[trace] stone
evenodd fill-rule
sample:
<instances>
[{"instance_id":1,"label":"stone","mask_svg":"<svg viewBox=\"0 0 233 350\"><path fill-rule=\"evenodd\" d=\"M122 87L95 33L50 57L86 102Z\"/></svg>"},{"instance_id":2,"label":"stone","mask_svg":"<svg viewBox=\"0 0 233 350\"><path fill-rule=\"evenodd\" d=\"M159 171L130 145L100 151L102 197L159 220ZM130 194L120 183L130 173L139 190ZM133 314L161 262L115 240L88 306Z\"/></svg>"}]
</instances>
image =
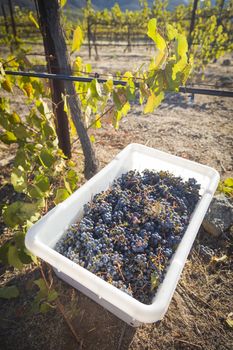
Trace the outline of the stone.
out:
<instances>
[{"instance_id":1,"label":"stone","mask_svg":"<svg viewBox=\"0 0 233 350\"><path fill-rule=\"evenodd\" d=\"M202 224L205 230L206 231L210 234L216 237L218 237L221 235L233 225L233 204L231 200L223 194L218 194L216 195L215 195L212 201L205 217Z\"/></svg>"},{"instance_id":2,"label":"stone","mask_svg":"<svg viewBox=\"0 0 233 350\"><path fill-rule=\"evenodd\" d=\"M222 63L223 66L230 66L231 64L231 60L229 59L224 59Z\"/></svg>"}]
</instances>

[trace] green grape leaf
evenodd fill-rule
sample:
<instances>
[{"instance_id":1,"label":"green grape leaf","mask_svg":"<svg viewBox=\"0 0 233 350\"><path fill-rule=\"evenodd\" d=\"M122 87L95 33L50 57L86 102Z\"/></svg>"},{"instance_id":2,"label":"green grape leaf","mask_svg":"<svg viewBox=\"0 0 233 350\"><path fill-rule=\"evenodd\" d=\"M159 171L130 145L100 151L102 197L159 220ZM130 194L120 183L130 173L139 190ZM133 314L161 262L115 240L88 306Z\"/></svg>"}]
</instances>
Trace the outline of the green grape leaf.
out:
<instances>
[{"instance_id":1,"label":"green grape leaf","mask_svg":"<svg viewBox=\"0 0 233 350\"><path fill-rule=\"evenodd\" d=\"M49 168L54 164L55 160L54 156L53 156L49 150L43 149L42 150L40 153L39 158L41 163L45 168Z\"/></svg>"},{"instance_id":2,"label":"green grape leaf","mask_svg":"<svg viewBox=\"0 0 233 350\"><path fill-rule=\"evenodd\" d=\"M21 119L19 115L15 112L13 112L13 113L9 115L9 120L11 124L19 124L21 123Z\"/></svg>"},{"instance_id":3,"label":"green grape leaf","mask_svg":"<svg viewBox=\"0 0 233 350\"><path fill-rule=\"evenodd\" d=\"M9 131L11 131L12 127L10 123L10 114L3 112L0 111L0 125L5 129Z\"/></svg>"},{"instance_id":4,"label":"green grape leaf","mask_svg":"<svg viewBox=\"0 0 233 350\"><path fill-rule=\"evenodd\" d=\"M38 110L43 118L46 117L50 117L52 113L51 112L49 108L47 103L42 99L40 99L36 101L36 106ZM33 114L35 114L34 112Z\"/></svg>"},{"instance_id":5,"label":"green grape leaf","mask_svg":"<svg viewBox=\"0 0 233 350\"><path fill-rule=\"evenodd\" d=\"M32 124L34 129L36 128L40 130L41 128L41 124L43 121L42 117L37 115L36 114L34 111L30 111L32 112L27 116L26 115L26 119L29 125Z\"/></svg>"},{"instance_id":6,"label":"green grape leaf","mask_svg":"<svg viewBox=\"0 0 233 350\"><path fill-rule=\"evenodd\" d=\"M119 96L118 91L117 93L114 89L113 92L113 101L117 109L117 110L121 110L122 106L122 103Z\"/></svg>"},{"instance_id":7,"label":"green grape leaf","mask_svg":"<svg viewBox=\"0 0 233 350\"><path fill-rule=\"evenodd\" d=\"M50 311L52 307L49 303L45 302L43 302L42 304L41 302L39 309L41 313L46 313Z\"/></svg>"},{"instance_id":8,"label":"green grape leaf","mask_svg":"<svg viewBox=\"0 0 233 350\"><path fill-rule=\"evenodd\" d=\"M97 79L93 79L90 85L91 95L93 97L98 98L102 97L102 93L100 85Z\"/></svg>"},{"instance_id":9,"label":"green grape leaf","mask_svg":"<svg viewBox=\"0 0 233 350\"><path fill-rule=\"evenodd\" d=\"M55 301L57 299L58 295L58 294L55 290L51 290L48 292L48 296L47 300L50 302Z\"/></svg>"},{"instance_id":10,"label":"green grape leaf","mask_svg":"<svg viewBox=\"0 0 233 350\"><path fill-rule=\"evenodd\" d=\"M38 188L43 192L45 192L49 191L50 187L50 182L48 177L42 174L40 174L35 177L35 183Z\"/></svg>"},{"instance_id":11,"label":"green grape leaf","mask_svg":"<svg viewBox=\"0 0 233 350\"><path fill-rule=\"evenodd\" d=\"M83 34L82 30L80 26L77 26L77 27L74 32L73 37L72 48L72 52L77 51L79 50L83 42Z\"/></svg>"},{"instance_id":12,"label":"green grape leaf","mask_svg":"<svg viewBox=\"0 0 233 350\"><path fill-rule=\"evenodd\" d=\"M19 166L19 167L14 169L11 174L11 182L15 190L15 191L19 192L23 192L27 187L27 177L25 172L23 168Z\"/></svg>"},{"instance_id":13,"label":"green grape leaf","mask_svg":"<svg viewBox=\"0 0 233 350\"><path fill-rule=\"evenodd\" d=\"M164 39L159 33L157 29L157 20L154 18L153 18L149 20L148 24L148 28L147 35L155 42L156 46L160 51L164 51L166 47L166 43Z\"/></svg>"},{"instance_id":14,"label":"green grape leaf","mask_svg":"<svg viewBox=\"0 0 233 350\"><path fill-rule=\"evenodd\" d=\"M13 238L15 243L18 250L18 256L20 260L23 264L27 264L32 262L32 254L26 249L25 244L25 234L22 232L16 232L16 233Z\"/></svg>"},{"instance_id":15,"label":"green grape leaf","mask_svg":"<svg viewBox=\"0 0 233 350\"><path fill-rule=\"evenodd\" d=\"M18 148L14 161L14 166L16 167L20 166L25 170L29 170L30 168L30 163L28 162L27 151L26 152L25 148L19 147L21 148Z\"/></svg>"},{"instance_id":16,"label":"green grape leaf","mask_svg":"<svg viewBox=\"0 0 233 350\"><path fill-rule=\"evenodd\" d=\"M78 180L79 182L79 177L75 171L76 170L71 169L67 172L66 177L66 178L70 185L72 191L73 191L77 188Z\"/></svg>"},{"instance_id":17,"label":"green grape leaf","mask_svg":"<svg viewBox=\"0 0 233 350\"><path fill-rule=\"evenodd\" d=\"M134 101L135 99L135 85L133 81L131 80L129 80L126 87L126 97L128 101Z\"/></svg>"},{"instance_id":18,"label":"green grape leaf","mask_svg":"<svg viewBox=\"0 0 233 350\"><path fill-rule=\"evenodd\" d=\"M69 194L69 195L73 193L72 192L69 182L66 180L65 176L63 179L65 187Z\"/></svg>"},{"instance_id":19,"label":"green grape leaf","mask_svg":"<svg viewBox=\"0 0 233 350\"><path fill-rule=\"evenodd\" d=\"M26 127L21 124L17 126L14 129L14 134L16 135L17 139L21 140L26 138L28 137L28 133Z\"/></svg>"},{"instance_id":20,"label":"green grape leaf","mask_svg":"<svg viewBox=\"0 0 233 350\"><path fill-rule=\"evenodd\" d=\"M56 196L54 200L55 204L57 204L63 201L68 198L70 194L69 193L67 190L68 189L63 188L59 188L58 190L57 188L56 195Z\"/></svg>"},{"instance_id":21,"label":"green grape leaf","mask_svg":"<svg viewBox=\"0 0 233 350\"><path fill-rule=\"evenodd\" d=\"M17 227L15 226L22 225L27 220L29 220L33 222L37 220L40 213L36 213L39 207L44 204L42 202L38 201L35 203L28 203L17 201L5 207L3 211L3 219L6 225L12 228Z\"/></svg>"},{"instance_id":22,"label":"green grape leaf","mask_svg":"<svg viewBox=\"0 0 233 350\"><path fill-rule=\"evenodd\" d=\"M23 264L28 264L33 262L31 261L33 261L29 252L25 249L22 249L18 251L18 256L20 260Z\"/></svg>"},{"instance_id":23,"label":"green grape leaf","mask_svg":"<svg viewBox=\"0 0 233 350\"><path fill-rule=\"evenodd\" d=\"M174 60L170 60L167 64L164 71L163 72L165 79L164 79L166 83L166 90L174 91L178 91L179 89L180 82L177 77L174 81L173 78L174 72L176 75L181 73L179 72L179 65L175 68L178 68L173 71L174 67L174 66L176 63L176 61Z\"/></svg>"},{"instance_id":24,"label":"green grape leaf","mask_svg":"<svg viewBox=\"0 0 233 350\"><path fill-rule=\"evenodd\" d=\"M17 142L17 138L14 133L10 131L7 131L1 134L0 135L0 140L5 143L8 144L15 143Z\"/></svg>"},{"instance_id":25,"label":"green grape leaf","mask_svg":"<svg viewBox=\"0 0 233 350\"><path fill-rule=\"evenodd\" d=\"M17 247L14 245L10 245L8 251L8 261L9 265L10 265L18 269L22 269L23 268L23 264L19 258L18 253Z\"/></svg>"},{"instance_id":26,"label":"green grape leaf","mask_svg":"<svg viewBox=\"0 0 233 350\"><path fill-rule=\"evenodd\" d=\"M146 105L144 109L144 113L146 114L148 113L152 113L156 107L158 107L161 102L164 98L164 92L161 92L157 95L156 95L152 92L147 101Z\"/></svg>"},{"instance_id":27,"label":"green grape leaf","mask_svg":"<svg viewBox=\"0 0 233 350\"><path fill-rule=\"evenodd\" d=\"M47 297L48 291L46 284L43 278L40 278L36 280L35 279L34 284L36 284L37 285L39 289L39 294L38 292L36 298L39 302L42 299Z\"/></svg>"},{"instance_id":28,"label":"green grape leaf","mask_svg":"<svg viewBox=\"0 0 233 350\"><path fill-rule=\"evenodd\" d=\"M122 117L122 114L121 110L117 110L119 111L115 111L115 113L114 117L115 117L113 121L114 121L114 126L117 131L119 128L119 121L120 121Z\"/></svg>"},{"instance_id":29,"label":"green grape leaf","mask_svg":"<svg viewBox=\"0 0 233 350\"><path fill-rule=\"evenodd\" d=\"M44 194L37 185L33 184L32 184L28 186L27 191L27 192L31 198L43 198L44 196Z\"/></svg>"},{"instance_id":30,"label":"green grape leaf","mask_svg":"<svg viewBox=\"0 0 233 350\"><path fill-rule=\"evenodd\" d=\"M7 299L17 298L19 295L19 291L17 287L15 286L9 286L5 287L1 287L0 290L0 298Z\"/></svg>"},{"instance_id":31,"label":"green grape leaf","mask_svg":"<svg viewBox=\"0 0 233 350\"><path fill-rule=\"evenodd\" d=\"M43 121L41 124L41 126L42 132L46 139L49 139L51 136L56 137L55 131L51 125L49 125L48 121Z\"/></svg>"}]
</instances>

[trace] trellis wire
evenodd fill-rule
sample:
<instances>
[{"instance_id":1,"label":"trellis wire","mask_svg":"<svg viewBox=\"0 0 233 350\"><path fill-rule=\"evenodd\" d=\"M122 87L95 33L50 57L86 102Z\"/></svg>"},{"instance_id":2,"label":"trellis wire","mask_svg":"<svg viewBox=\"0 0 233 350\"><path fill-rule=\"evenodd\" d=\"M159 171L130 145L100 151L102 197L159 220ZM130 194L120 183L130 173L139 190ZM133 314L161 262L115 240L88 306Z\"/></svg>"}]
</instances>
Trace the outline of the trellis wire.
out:
<instances>
[{"instance_id":1,"label":"trellis wire","mask_svg":"<svg viewBox=\"0 0 233 350\"><path fill-rule=\"evenodd\" d=\"M7 70L4 72L8 75L19 76L33 77L45 79L51 79L64 80L75 81L85 83L89 83L93 81L95 78L100 83L104 83L108 81L107 79L91 77L75 76L63 74L57 74L41 73L31 72L15 71L11 71ZM180 86L179 88L179 92L184 93L198 94L211 96L228 97L233 97L233 91L221 90L207 89L203 89L190 87ZM120 85L124 86L127 85L127 81L113 79L113 84L116 85ZM135 86L139 88L139 83L135 81Z\"/></svg>"}]
</instances>

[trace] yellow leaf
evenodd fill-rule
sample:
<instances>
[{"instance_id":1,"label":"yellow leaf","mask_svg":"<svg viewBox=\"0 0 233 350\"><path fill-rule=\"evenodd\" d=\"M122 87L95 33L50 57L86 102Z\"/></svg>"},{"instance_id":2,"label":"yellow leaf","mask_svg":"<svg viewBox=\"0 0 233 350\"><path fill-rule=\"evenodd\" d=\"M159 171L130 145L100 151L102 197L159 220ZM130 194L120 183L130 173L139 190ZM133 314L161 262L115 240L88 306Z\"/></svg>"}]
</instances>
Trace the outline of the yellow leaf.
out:
<instances>
[{"instance_id":1,"label":"yellow leaf","mask_svg":"<svg viewBox=\"0 0 233 350\"><path fill-rule=\"evenodd\" d=\"M71 135L74 136L78 135L77 134L76 128L70 113L69 108L67 111L68 119L70 126Z\"/></svg>"},{"instance_id":2,"label":"yellow leaf","mask_svg":"<svg viewBox=\"0 0 233 350\"><path fill-rule=\"evenodd\" d=\"M112 92L113 90L113 85L114 87L113 82L113 80L112 79L108 79L106 82L106 83L103 84L104 88L106 92Z\"/></svg>"},{"instance_id":3,"label":"yellow leaf","mask_svg":"<svg viewBox=\"0 0 233 350\"><path fill-rule=\"evenodd\" d=\"M227 317L226 322L227 323L229 327L233 328L233 312L230 312Z\"/></svg>"},{"instance_id":4,"label":"yellow leaf","mask_svg":"<svg viewBox=\"0 0 233 350\"><path fill-rule=\"evenodd\" d=\"M225 185L229 187L233 187L233 178L227 178L226 180L225 178L224 185Z\"/></svg>"},{"instance_id":5,"label":"yellow leaf","mask_svg":"<svg viewBox=\"0 0 233 350\"><path fill-rule=\"evenodd\" d=\"M64 104L64 108L63 109L65 113L68 113L67 98L67 96L63 94L62 93L62 97Z\"/></svg>"},{"instance_id":6,"label":"yellow leaf","mask_svg":"<svg viewBox=\"0 0 233 350\"><path fill-rule=\"evenodd\" d=\"M95 142L95 138L94 135L90 135L90 140L93 144Z\"/></svg>"},{"instance_id":7,"label":"yellow leaf","mask_svg":"<svg viewBox=\"0 0 233 350\"><path fill-rule=\"evenodd\" d=\"M228 259L227 255L223 255L223 256L219 258L215 256L212 257L211 261L214 262L223 262L227 260Z\"/></svg>"},{"instance_id":8,"label":"yellow leaf","mask_svg":"<svg viewBox=\"0 0 233 350\"><path fill-rule=\"evenodd\" d=\"M35 25L37 29L39 29L39 25L34 16L33 17L33 13L31 10L29 13L29 18L34 25Z\"/></svg>"},{"instance_id":9,"label":"yellow leaf","mask_svg":"<svg viewBox=\"0 0 233 350\"><path fill-rule=\"evenodd\" d=\"M157 29L157 20L154 18L152 18L148 23L148 30L147 34L155 43L157 47L160 51L164 51L166 47L166 43L164 39L159 33Z\"/></svg>"},{"instance_id":10,"label":"yellow leaf","mask_svg":"<svg viewBox=\"0 0 233 350\"><path fill-rule=\"evenodd\" d=\"M149 69L150 70L152 70L159 69L162 65L163 64L166 57L165 52L163 51L158 51L158 52L155 58L153 58L150 64Z\"/></svg>"},{"instance_id":11,"label":"yellow leaf","mask_svg":"<svg viewBox=\"0 0 233 350\"><path fill-rule=\"evenodd\" d=\"M100 115L98 114L97 113L95 122L95 126L97 129L101 128L101 124Z\"/></svg>"},{"instance_id":12,"label":"yellow leaf","mask_svg":"<svg viewBox=\"0 0 233 350\"><path fill-rule=\"evenodd\" d=\"M23 88L23 89L28 97L31 98L32 98L35 90L33 88L31 83L24 83Z\"/></svg>"},{"instance_id":13,"label":"yellow leaf","mask_svg":"<svg viewBox=\"0 0 233 350\"><path fill-rule=\"evenodd\" d=\"M82 69L82 63L83 65L82 58L80 57L76 57L76 58L73 64L73 69L77 71L81 71Z\"/></svg>"},{"instance_id":14,"label":"yellow leaf","mask_svg":"<svg viewBox=\"0 0 233 350\"><path fill-rule=\"evenodd\" d=\"M60 0L60 6L62 9L65 5L67 1L68 0Z\"/></svg>"},{"instance_id":15,"label":"yellow leaf","mask_svg":"<svg viewBox=\"0 0 233 350\"><path fill-rule=\"evenodd\" d=\"M77 27L74 32L72 46L72 52L77 51L79 50L83 42L83 34L82 30L80 26L77 26Z\"/></svg>"},{"instance_id":16,"label":"yellow leaf","mask_svg":"<svg viewBox=\"0 0 233 350\"><path fill-rule=\"evenodd\" d=\"M172 79L175 80L177 75L177 73L182 73L185 69L187 65L187 59L185 59L184 57L182 58L176 63L174 65L172 69Z\"/></svg>"},{"instance_id":17,"label":"yellow leaf","mask_svg":"<svg viewBox=\"0 0 233 350\"><path fill-rule=\"evenodd\" d=\"M2 88L8 92L13 92L11 83L9 79L8 78L4 78L6 79L2 82L1 86L2 84Z\"/></svg>"},{"instance_id":18,"label":"yellow leaf","mask_svg":"<svg viewBox=\"0 0 233 350\"><path fill-rule=\"evenodd\" d=\"M121 110L121 112L125 117L129 111L131 107L129 102L127 101L124 105Z\"/></svg>"},{"instance_id":19,"label":"yellow leaf","mask_svg":"<svg viewBox=\"0 0 233 350\"><path fill-rule=\"evenodd\" d=\"M173 25L167 24L166 28L167 30L167 35L169 40L173 40L178 34L178 33L177 29L172 26Z\"/></svg>"},{"instance_id":20,"label":"yellow leaf","mask_svg":"<svg viewBox=\"0 0 233 350\"><path fill-rule=\"evenodd\" d=\"M160 104L164 97L164 92L161 92L157 95L156 95L152 92L147 101L146 105L144 109L144 113L146 114L148 113L152 113L156 107Z\"/></svg>"},{"instance_id":21,"label":"yellow leaf","mask_svg":"<svg viewBox=\"0 0 233 350\"><path fill-rule=\"evenodd\" d=\"M233 328L233 319L227 319L226 321L228 325L232 328Z\"/></svg>"},{"instance_id":22,"label":"yellow leaf","mask_svg":"<svg viewBox=\"0 0 233 350\"><path fill-rule=\"evenodd\" d=\"M131 78L133 78L133 74L130 72L128 71L124 73L123 78L122 80L126 80L126 81Z\"/></svg>"},{"instance_id":23,"label":"yellow leaf","mask_svg":"<svg viewBox=\"0 0 233 350\"><path fill-rule=\"evenodd\" d=\"M88 73L92 72L92 67L90 63L88 63L85 65L85 69L86 73Z\"/></svg>"},{"instance_id":24,"label":"yellow leaf","mask_svg":"<svg viewBox=\"0 0 233 350\"><path fill-rule=\"evenodd\" d=\"M187 56L186 55L188 51L188 45L187 40L185 36L186 35L180 34L177 36L177 42L176 47L178 56L184 59L186 58L187 60Z\"/></svg>"}]
</instances>

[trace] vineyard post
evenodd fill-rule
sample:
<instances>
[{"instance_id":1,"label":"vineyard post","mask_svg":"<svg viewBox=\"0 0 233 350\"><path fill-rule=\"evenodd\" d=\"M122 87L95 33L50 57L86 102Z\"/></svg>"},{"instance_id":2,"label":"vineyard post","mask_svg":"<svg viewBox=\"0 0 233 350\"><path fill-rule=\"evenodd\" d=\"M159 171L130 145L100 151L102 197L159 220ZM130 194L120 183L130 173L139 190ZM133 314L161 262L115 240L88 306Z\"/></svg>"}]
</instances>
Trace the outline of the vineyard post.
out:
<instances>
[{"instance_id":1,"label":"vineyard post","mask_svg":"<svg viewBox=\"0 0 233 350\"><path fill-rule=\"evenodd\" d=\"M196 12L198 4L198 0L194 0L193 5L192 13L191 18L190 29L188 39L188 45L189 51L192 45L193 38L192 37L192 32L194 31L195 23Z\"/></svg>"},{"instance_id":2,"label":"vineyard post","mask_svg":"<svg viewBox=\"0 0 233 350\"><path fill-rule=\"evenodd\" d=\"M8 0L9 11L10 11L11 22L13 34L15 41L15 43L17 43L16 36L17 38L17 34L16 27L14 17L14 13L13 9L12 2L11 0Z\"/></svg>"},{"instance_id":3,"label":"vineyard post","mask_svg":"<svg viewBox=\"0 0 233 350\"><path fill-rule=\"evenodd\" d=\"M97 28L95 24L93 35L93 42L96 55L95 59L98 60L99 58L97 45L96 40L96 34Z\"/></svg>"},{"instance_id":4,"label":"vineyard post","mask_svg":"<svg viewBox=\"0 0 233 350\"><path fill-rule=\"evenodd\" d=\"M52 101L52 106L55 117L56 132L58 137L59 146L62 150L65 156L69 158L71 157L71 148L70 139L68 118L66 113L64 110L64 102L61 96L65 95L65 90L63 81L54 80L50 80L51 95ZM44 16L44 11L43 2L39 0L37 3L38 4L39 18L41 31L43 39L45 53L47 65L48 73L58 74L63 72L60 69L53 41L51 36L50 31L46 22L46 16Z\"/></svg>"},{"instance_id":5,"label":"vineyard post","mask_svg":"<svg viewBox=\"0 0 233 350\"><path fill-rule=\"evenodd\" d=\"M88 43L89 59L91 58L91 28L90 19L88 15L87 20L87 31Z\"/></svg>"},{"instance_id":6,"label":"vineyard post","mask_svg":"<svg viewBox=\"0 0 233 350\"><path fill-rule=\"evenodd\" d=\"M58 0L49 1L45 0L36 0L39 7L40 15L45 17L43 18L48 28L49 33L50 33L59 66L63 68L67 75L72 75L70 59L67 49L64 33L60 21L60 8ZM82 119L82 114L80 104L80 100L79 102L73 81L65 80L64 85L66 92L68 96L67 100L69 107L72 119L76 128L83 151L84 155L84 174L87 179L91 178L98 170L98 165L92 145L85 128Z\"/></svg>"},{"instance_id":7,"label":"vineyard post","mask_svg":"<svg viewBox=\"0 0 233 350\"><path fill-rule=\"evenodd\" d=\"M219 15L217 21L217 25L218 27L221 23L222 19L222 13L224 6L225 0L219 0L221 1L219 5Z\"/></svg>"},{"instance_id":8,"label":"vineyard post","mask_svg":"<svg viewBox=\"0 0 233 350\"><path fill-rule=\"evenodd\" d=\"M4 23L7 36L9 33L9 28L6 14L4 6L4 4L1 5L2 12L4 19Z\"/></svg>"},{"instance_id":9,"label":"vineyard post","mask_svg":"<svg viewBox=\"0 0 233 350\"><path fill-rule=\"evenodd\" d=\"M127 30L127 44L128 52L131 52L131 36L130 33L131 35L130 30L130 26L128 23Z\"/></svg>"}]
</instances>

